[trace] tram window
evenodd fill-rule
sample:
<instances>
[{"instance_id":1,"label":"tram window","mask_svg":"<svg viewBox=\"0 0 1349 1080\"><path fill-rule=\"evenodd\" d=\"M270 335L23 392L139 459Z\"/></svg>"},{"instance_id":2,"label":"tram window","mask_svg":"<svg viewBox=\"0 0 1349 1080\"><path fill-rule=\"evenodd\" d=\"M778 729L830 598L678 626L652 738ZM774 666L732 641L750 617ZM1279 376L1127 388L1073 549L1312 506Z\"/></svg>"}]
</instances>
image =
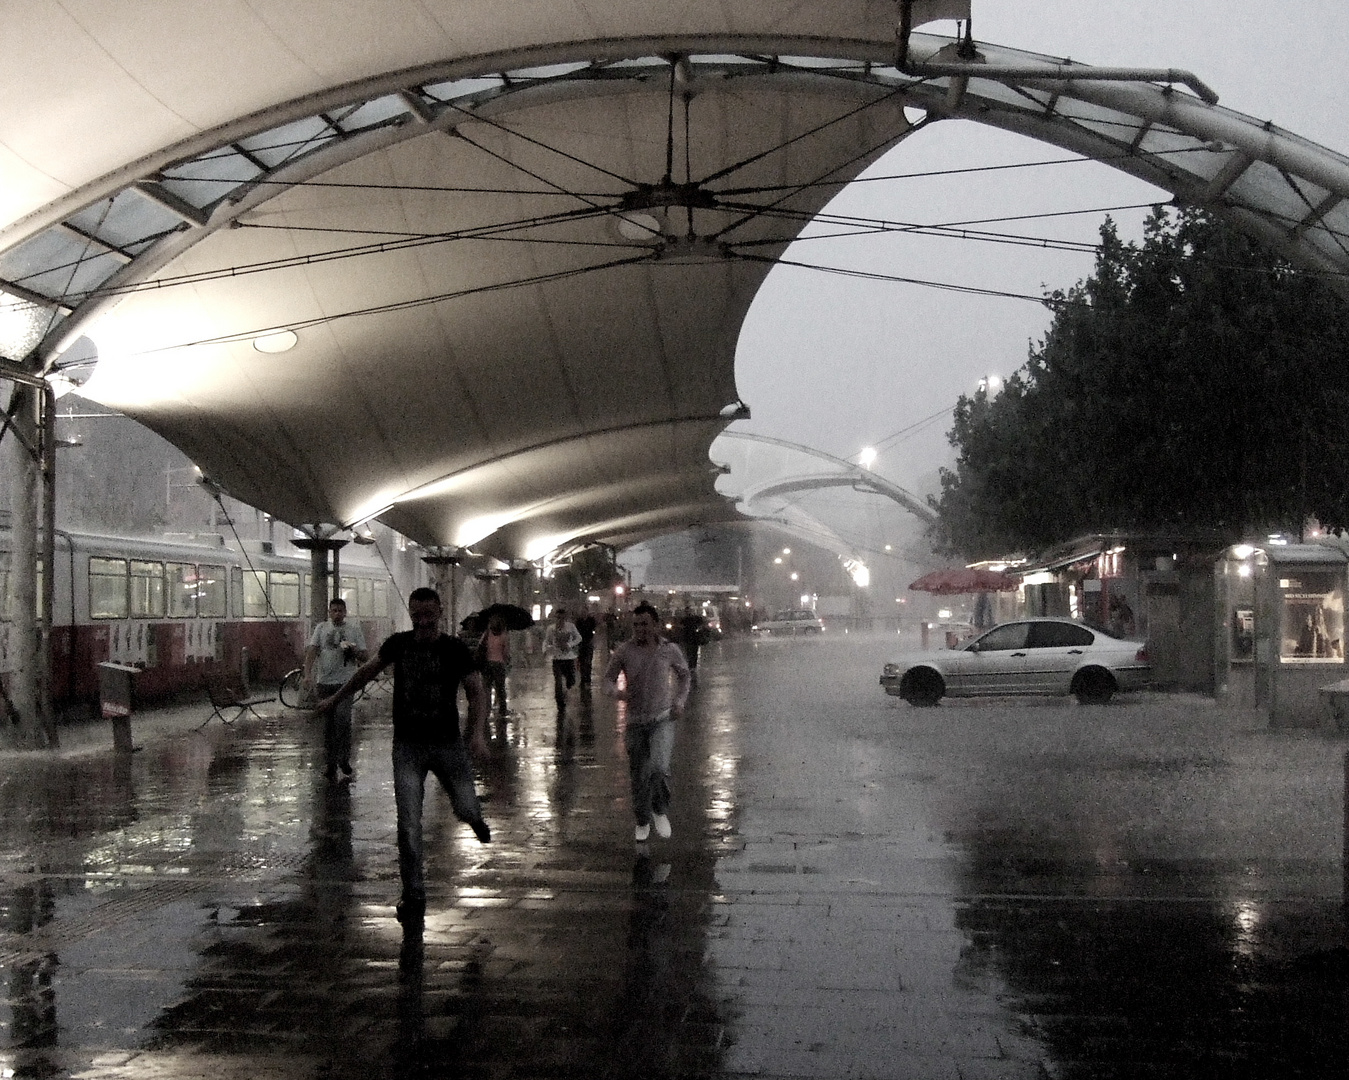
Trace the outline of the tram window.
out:
<instances>
[{"instance_id":1,"label":"tram window","mask_svg":"<svg viewBox=\"0 0 1349 1080\"><path fill-rule=\"evenodd\" d=\"M188 618L196 616L197 568L194 564L168 563L165 569L165 575L167 583L167 615L171 618Z\"/></svg>"},{"instance_id":2,"label":"tram window","mask_svg":"<svg viewBox=\"0 0 1349 1080\"><path fill-rule=\"evenodd\" d=\"M375 615L372 586L373 582L369 579L358 579L358 603L357 607L358 613L361 617L369 617Z\"/></svg>"},{"instance_id":3,"label":"tram window","mask_svg":"<svg viewBox=\"0 0 1349 1080\"><path fill-rule=\"evenodd\" d=\"M284 572L272 571L270 575L270 596L272 608L275 614L282 617L297 617L300 613L300 575L296 572Z\"/></svg>"},{"instance_id":4,"label":"tram window","mask_svg":"<svg viewBox=\"0 0 1349 1080\"><path fill-rule=\"evenodd\" d=\"M307 618L311 616L312 602L311 604L312 592L312 575L308 573L304 573L301 578L301 612L302 616Z\"/></svg>"},{"instance_id":5,"label":"tram window","mask_svg":"<svg viewBox=\"0 0 1349 1080\"><path fill-rule=\"evenodd\" d=\"M340 582L339 596L347 603L349 613L359 614L358 603L358 592L356 579L342 575Z\"/></svg>"},{"instance_id":6,"label":"tram window","mask_svg":"<svg viewBox=\"0 0 1349 1080\"><path fill-rule=\"evenodd\" d=\"M232 598L231 605L232 617L237 618L242 617L243 611L243 570L239 567L231 567L231 585L230 589Z\"/></svg>"},{"instance_id":7,"label":"tram window","mask_svg":"<svg viewBox=\"0 0 1349 1080\"><path fill-rule=\"evenodd\" d=\"M223 618L227 615L226 596L226 567L222 565L202 564L198 569L198 615L205 618Z\"/></svg>"},{"instance_id":8,"label":"tram window","mask_svg":"<svg viewBox=\"0 0 1349 1080\"><path fill-rule=\"evenodd\" d=\"M90 557L88 567L90 618L95 619L126 619L128 612L128 573L127 560Z\"/></svg>"},{"instance_id":9,"label":"tram window","mask_svg":"<svg viewBox=\"0 0 1349 1080\"><path fill-rule=\"evenodd\" d=\"M165 584L164 567L162 563L131 560L130 565L130 614L132 618L158 618L163 617L165 610L164 588Z\"/></svg>"},{"instance_id":10,"label":"tram window","mask_svg":"<svg viewBox=\"0 0 1349 1080\"><path fill-rule=\"evenodd\" d=\"M265 572L249 570L243 572L243 617L265 617L268 613L268 605Z\"/></svg>"},{"instance_id":11,"label":"tram window","mask_svg":"<svg viewBox=\"0 0 1349 1080\"><path fill-rule=\"evenodd\" d=\"M373 614L380 619L389 617L388 600L388 589L387 582L378 580L373 583L372 591L374 607Z\"/></svg>"}]
</instances>

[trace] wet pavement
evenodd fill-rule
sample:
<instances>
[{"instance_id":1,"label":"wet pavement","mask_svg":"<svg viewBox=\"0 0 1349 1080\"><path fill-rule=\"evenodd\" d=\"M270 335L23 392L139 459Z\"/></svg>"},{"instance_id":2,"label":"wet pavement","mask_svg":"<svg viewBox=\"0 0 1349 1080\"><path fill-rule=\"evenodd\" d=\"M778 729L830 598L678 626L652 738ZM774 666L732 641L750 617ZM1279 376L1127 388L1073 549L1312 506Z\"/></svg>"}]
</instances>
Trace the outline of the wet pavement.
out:
<instances>
[{"instance_id":1,"label":"wet pavement","mask_svg":"<svg viewBox=\"0 0 1349 1080\"><path fill-rule=\"evenodd\" d=\"M949 1080L1037 1077L1337 1077L1349 1071L1348 982L1340 898L1345 738L1316 732L1277 732L1197 697L1139 696L1096 708L1049 700L913 708L881 694L875 680L893 638L723 642L708 649L675 752L674 838L634 845L618 719L607 699L575 700L559 725L542 668L512 675L514 714L495 726L480 781L494 842L481 846L436 789L427 796L428 912L423 933L405 936L392 914L397 884L386 698L359 703L355 781L330 785L321 775L321 730L298 712L192 732L208 706L173 723L137 721L144 748L128 758L93 744L54 756L0 754L0 1076L101 1078L348 1077L883 1077Z\"/></svg>"}]
</instances>

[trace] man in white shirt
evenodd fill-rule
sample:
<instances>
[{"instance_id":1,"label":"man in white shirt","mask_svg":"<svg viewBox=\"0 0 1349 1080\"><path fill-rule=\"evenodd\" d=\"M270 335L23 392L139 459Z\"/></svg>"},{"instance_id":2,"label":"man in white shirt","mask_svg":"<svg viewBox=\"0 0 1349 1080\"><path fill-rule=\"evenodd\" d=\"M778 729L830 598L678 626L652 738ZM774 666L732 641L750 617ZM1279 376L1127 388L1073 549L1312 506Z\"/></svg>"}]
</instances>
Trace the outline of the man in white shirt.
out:
<instances>
[{"instance_id":1,"label":"man in white shirt","mask_svg":"<svg viewBox=\"0 0 1349 1080\"><path fill-rule=\"evenodd\" d=\"M565 712L567 693L576 683L576 663L582 636L570 619L565 608L560 606L553 611L554 620L545 635L544 646L545 654L551 656L554 677L555 697L559 713Z\"/></svg>"},{"instance_id":2,"label":"man in white shirt","mask_svg":"<svg viewBox=\"0 0 1349 1080\"><path fill-rule=\"evenodd\" d=\"M652 606L643 602L632 613L632 637L613 651L603 679L606 692L625 705L625 744L629 757L633 809L636 820L635 837L638 842L647 840L653 827L660 838L669 838L672 832L668 816L670 800L669 777L676 720L683 715L691 684L690 668L680 647L657 634L658 614ZM616 682L622 673L626 687L620 691Z\"/></svg>"},{"instance_id":3,"label":"man in white shirt","mask_svg":"<svg viewBox=\"0 0 1349 1080\"><path fill-rule=\"evenodd\" d=\"M329 619L315 627L305 652L305 681L321 700L336 693L367 659L366 644L360 626L346 622L347 606L344 600L335 597L328 606ZM344 778L353 775L350 760L351 747L353 698L349 697L327 712L325 719L326 776L330 781L337 778L339 768Z\"/></svg>"}]
</instances>

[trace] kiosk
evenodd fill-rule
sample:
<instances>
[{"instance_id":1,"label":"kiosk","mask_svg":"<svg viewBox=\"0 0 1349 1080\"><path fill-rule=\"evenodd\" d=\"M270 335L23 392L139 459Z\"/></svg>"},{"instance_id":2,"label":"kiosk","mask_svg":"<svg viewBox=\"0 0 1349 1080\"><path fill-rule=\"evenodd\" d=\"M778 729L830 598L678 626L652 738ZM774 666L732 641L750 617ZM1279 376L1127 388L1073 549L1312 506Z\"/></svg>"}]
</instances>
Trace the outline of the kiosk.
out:
<instances>
[{"instance_id":1,"label":"kiosk","mask_svg":"<svg viewBox=\"0 0 1349 1080\"><path fill-rule=\"evenodd\" d=\"M1329 707L1320 689L1345 678L1345 611L1349 580L1349 556L1337 548L1319 545L1270 545L1254 555L1253 670L1254 705L1267 713L1271 727L1322 726L1330 721ZM1237 646L1246 631L1245 608L1232 624L1233 644Z\"/></svg>"}]
</instances>

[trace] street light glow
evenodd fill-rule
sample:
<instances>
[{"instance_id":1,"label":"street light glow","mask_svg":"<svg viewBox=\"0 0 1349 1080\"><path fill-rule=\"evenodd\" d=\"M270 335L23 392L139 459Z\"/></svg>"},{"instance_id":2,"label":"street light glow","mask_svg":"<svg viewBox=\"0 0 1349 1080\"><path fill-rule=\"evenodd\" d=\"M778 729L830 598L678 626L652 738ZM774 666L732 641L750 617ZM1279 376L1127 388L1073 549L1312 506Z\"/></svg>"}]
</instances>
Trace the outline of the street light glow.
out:
<instances>
[{"instance_id":1,"label":"street light glow","mask_svg":"<svg viewBox=\"0 0 1349 1080\"><path fill-rule=\"evenodd\" d=\"M877 458L877 451L871 447L864 447L859 454L859 464L864 468L870 468Z\"/></svg>"}]
</instances>

